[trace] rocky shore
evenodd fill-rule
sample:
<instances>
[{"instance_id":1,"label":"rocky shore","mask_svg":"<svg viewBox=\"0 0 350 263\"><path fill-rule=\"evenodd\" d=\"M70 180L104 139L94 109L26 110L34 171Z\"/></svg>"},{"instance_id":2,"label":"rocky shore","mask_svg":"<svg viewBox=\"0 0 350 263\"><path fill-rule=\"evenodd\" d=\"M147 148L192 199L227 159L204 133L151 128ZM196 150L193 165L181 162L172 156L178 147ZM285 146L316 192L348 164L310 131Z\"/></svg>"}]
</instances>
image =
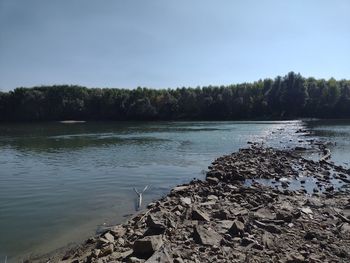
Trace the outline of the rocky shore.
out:
<instances>
[{"instance_id":1,"label":"rocky shore","mask_svg":"<svg viewBox=\"0 0 350 263\"><path fill-rule=\"evenodd\" d=\"M111 227L99 236L88 239L85 243L45 260L45 262L149 262L279 262L283 263L302 262L350 262L350 170L329 162L324 157L320 162L302 158L302 149L283 151L252 144L250 148L242 149L236 153L218 158L210 167L205 181L195 180L187 184L175 187L169 194L160 200L148 205L147 209L123 224Z\"/></svg>"}]
</instances>

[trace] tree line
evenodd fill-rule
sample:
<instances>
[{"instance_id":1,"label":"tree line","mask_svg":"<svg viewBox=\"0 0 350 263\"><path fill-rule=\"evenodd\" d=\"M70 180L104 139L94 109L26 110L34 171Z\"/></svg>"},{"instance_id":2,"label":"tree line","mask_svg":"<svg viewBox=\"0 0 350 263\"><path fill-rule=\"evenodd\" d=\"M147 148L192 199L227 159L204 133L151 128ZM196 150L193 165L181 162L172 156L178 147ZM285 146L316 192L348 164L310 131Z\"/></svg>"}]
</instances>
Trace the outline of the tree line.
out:
<instances>
[{"instance_id":1,"label":"tree line","mask_svg":"<svg viewBox=\"0 0 350 263\"><path fill-rule=\"evenodd\" d=\"M279 76L274 79L265 79L250 83L246 83L223 86L212 86L192 88L160 89L139 88L135 89L104 89L67 85L44 86L29 88L18 88L8 92L0 92L0 121L39 121L76 120L226 120L261 119L284 119L305 117L328 118L350 118L350 80L345 80L305 78L298 74L291 72L284 76Z\"/></svg>"}]
</instances>

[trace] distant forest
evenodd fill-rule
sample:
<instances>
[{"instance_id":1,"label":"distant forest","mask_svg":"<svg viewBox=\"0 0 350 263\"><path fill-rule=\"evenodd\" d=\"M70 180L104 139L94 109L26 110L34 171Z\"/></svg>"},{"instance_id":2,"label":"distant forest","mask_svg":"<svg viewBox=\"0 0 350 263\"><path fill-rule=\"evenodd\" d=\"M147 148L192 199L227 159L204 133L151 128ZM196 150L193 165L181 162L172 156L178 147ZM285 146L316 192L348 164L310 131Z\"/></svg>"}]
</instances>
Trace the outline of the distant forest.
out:
<instances>
[{"instance_id":1,"label":"distant forest","mask_svg":"<svg viewBox=\"0 0 350 263\"><path fill-rule=\"evenodd\" d=\"M232 120L255 119L285 119L305 117L328 118L350 118L350 80L345 80L305 78L298 74L291 72L283 77L279 76L274 79L266 79L251 83L245 83L226 86L211 86L192 88L162 89L161 90L144 88L130 89L89 88L78 86L66 85L44 86L29 88L20 88L7 92L0 92L0 121L46 121L69 120Z\"/></svg>"}]
</instances>

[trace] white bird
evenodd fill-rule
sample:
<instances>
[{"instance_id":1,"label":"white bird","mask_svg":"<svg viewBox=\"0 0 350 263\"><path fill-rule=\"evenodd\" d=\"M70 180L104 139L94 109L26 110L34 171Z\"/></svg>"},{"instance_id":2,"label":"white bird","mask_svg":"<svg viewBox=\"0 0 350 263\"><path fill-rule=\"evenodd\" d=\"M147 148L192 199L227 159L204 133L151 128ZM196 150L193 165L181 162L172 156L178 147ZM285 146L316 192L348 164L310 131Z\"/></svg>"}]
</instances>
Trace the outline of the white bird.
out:
<instances>
[{"instance_id":1,"label":"white bird","mask_svg":"<svg viewBox=\"0 0 350 263\"><path fill-rule=\"evenodd\" d=\"M137 192L139 191L135 188L133 188L135 192L138 196L138 203L137 210L139 210L141 208L142 204L142 196L144 192L148 189L148 185L146 185L144 189L140 192Z\"/></svg>"}]
</instances>

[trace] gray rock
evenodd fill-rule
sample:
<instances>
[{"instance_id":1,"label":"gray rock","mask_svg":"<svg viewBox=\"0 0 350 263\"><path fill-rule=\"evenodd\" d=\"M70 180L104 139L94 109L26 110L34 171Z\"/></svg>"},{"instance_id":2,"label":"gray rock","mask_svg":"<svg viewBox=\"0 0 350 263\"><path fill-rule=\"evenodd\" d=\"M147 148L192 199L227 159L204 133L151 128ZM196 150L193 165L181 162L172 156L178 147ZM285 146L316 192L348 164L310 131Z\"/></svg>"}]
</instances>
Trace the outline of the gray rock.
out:
<instances>
[{"instance_id":1,"label":"gray rock","mask_svg":"<svg viewBox=\"0 0 350 263\"><path fill-rule=\"evenodd\" d=\"M287 255L287 258L286 263L300 263L305 262L305 257L299 253L295 252L297 253L291 253Z\"/></svg>"},{"instance_id":2,"label":"gray rock","mask_svg":"<svg viewBox=\"0 0 350 263\"><path fill-rule=\"evenodd\" d=\"M141 239L139 239L134 242L133 249L135 255L147 258L149 257L163 245L162 235L155 235L153 236L147 236Z\"/></svg>"},{"instance_id":3,"label":"gray rock","mask_svg":"<svg viewBox=\"0 0 350 263\"><path fill-rule=\"evenodd\" d=\"M283 188L288 188L289 186L289 182L285 182L283 181L282 180L281 185Z\"/></svg>"},{"instance_id":4,"label":"gray rock","mask_svg":"<svg viewBox=\"0 0 350 263\"><path fill-rule=\"evenodd\" d=\"M343 223L340 228L340 232L344 234L346 233L350 233L350 224L348 223Z\"/></svg>"},{"instance_id":5,"label":"gray rock","mask_svg":"<svg viewBox=\"0 0 350 263\"><path fill-rule=\"evenodd\" d=\"M120 237L124 236L126 232L125 228L124 228L121 226L114 226L116 227L112 227L110 230L111 234L112 234L116 237Z\"/></svg>"},{"instance_id":6,"label":"gray rock","mask_svg":"<svg viewBox=\"0 0 350 263\"><path fill-rule=\"evenodd\" d=\"M235 220L234 220L230 229L229 228L229 233L234 236L242 236L244 233L245 226L241 221Z\"/></svg>"},{"instance_id":7,"label":"gray rock","mask_svg":"<svg viewBox=\"0 0 350 263\"><path fill-rule=\"evenodd\" d=\"M210 183L214 184L218 184L220 181L220 179L215 177L210 177L212 176L206 178L206 180Z\"/></svg>"},{"instance_id":8,"label":"gray rock","mask_svg":"<svg viewBox=\"0 0 350 263\"><path fill-rule=\"evenodd\" d=\"M91 256L94 258L98 258L101 252L101 250L99 249L95 249L91 252Z\"/></svg>"},{"instance_id":9,"label":"gray rock","mask_svg":"<svg viewBox=\"0 0 350 263\"><path fill-rule=\"evenodd\" d=\"M165 230L166 226L158 219L153 216L154 215L149 214L146 221L147 226L150 228L158 230Z\"/></svg>"},{"instance_id":10,"label":"gray rock","mask_svg":"<svg viewBox=\"0 0 350 263\"><path fill-rule=\"evenodd\" d=\"M274 245L273 235L268 232L264 232L263 236L262 237L262 242L265 247L269 249L271 249L275 246Z\"/></svg>"},{"instance_id":11,"label":"gray rock","mask_svg":"<svg viewBox=\"0 0 350 263\"><path fill-rule=\"evenodd\" d=\"M146 262L147 263L173 263L173 259L166 248L161 248L152 255Z\"/></svg>"},{"instance_id":12,"label":"gray rock","mask_svg":"<svg viewBox=\"0 0 350 263\"><path fill-rule=\"evenodd\" d=\"M176 263L184 263L183 259L180 257L176 258L175 258L173 262Z\"/></svg>"},{"instance_id":13,"label":"gray rock","mask_svg":"<svg viewBox=\"0 0 350 263\"><path fill-rule=\"evenodd\" d=\"M269 209L265 208L261 208L257 210L254 214L254 216L258 218L259 219L270 219L272 220L276 218L275 214L272 213Z\"/></svg>"},{"instance_id":14,"label":"gray rock","mask_svg":"<svg viewBox=\"0 0 350 263\"><path fill-rule=\"evenodd\" d=\"M118 244L122 246L124 246L125 242L126 241L122 238L118 238L117 241Z\"/></svg>"},{"instance_id":15,"label":"gray rock","mask_svg":"<svg viewBox=\"0 0 350 263\"><path fill-rule=\"evenodd\" d=\"M98 246L100 247L110 243L110 241L103 237L100 237L98 240Z\"/></svg>"},{"instance_id":16,"label":"gray rock","mask_svg":"<svg viewBox=\"0 0 350 263\"><path fill-rule=\"evenodd\" d=\"M216 227L218 232L222 234L223 234L227 233L232 226L233 222L234 221L228 220L221 220L217 222Z\"/></svg>"},{"instance_id":17,"label":"gray rock","mask_svg":"<svg viewBox=\"0 0 350 263\"><path fill-rule=\"evenodd\" d=\"M229 218L230 216L230 215L229 211L225 210L218 210L220 211L216 211L213 215L213 217L219 219L224 220Z\"/></svg>"},{"instance_id":18,"label":"gray rock","mask_svg":"<svg viewBox=\"0 0 350 263\"><path fill-rule=\"evenodd\" d=\"M300 209L301 212L305 214L313 214L312 210L308 207L304 207Z\"/></svg>"},{"instance_id":19,"label":"gray rock","mask_svg":"<svg viewBox=\"0 0 350 263\"><path fill-rule=\"evenodd\" d=\"M194 240L199 244L212 246L216 245L217 246L219 245L222 238L218 233L211 229L206 229L204 226L198 225L194 227Z\"/></svg>"},{"instance_id":20,"label":"gray rock","mask_svg":"<svg viewBox=\"0 0 350 263\"><path fill-rule=\"evenodd\" d=\"M173 188L172 191L175 192L182 192L190 188L190 186L188 185L184 185L186 186L178 186Z\"/></svg>"},{"instance_id":21,"label":"gray rock","mask_svg":"<svg viewBox=\"0 0 350 263\"><path fill-rule=\"evenodd\" d=\"M277 220L282 220L288 223L292 222L293 218L294 218L292 214L292 213L285 211L281 210L277 212L276 217Z\"/></svg>"},{"instance_id":22,"label":"gray rock","mask_svg":"<svg viewBox=\"0 0 350 263\"><path fill-rule=\"evenodd\" d=\"M110 233L108 232L104 234L103 237L111 243L115 242L114 241L114 236Z\"/></svg>"},{"instance_id":23,"label":"gray rock","mask_svg":"<svg viewBox=\"0 0 350 263\"><path fill-rule=\"evenodd\" d=\"M195 207L192 211L192 216L191 216L193 220L206 221L210 221L209 215L207 213L203 212L200 210L196 208Z\"/></svg>"},{"instance_id":24,"label":"gray rock","mask_svg":"<svg viewBox=\"0 0 350 263\"><path fill-rule=\"evenodd\" d=\"M225 172L224 171L216 170L212 170L208 172L207 175L207 179L208 177L212 178L216 178L221 179L225 176Z\"/></svg>"},{"instance_id":25,"label":"gray rock","mask_svg":"<svg viewBox=\"0 0 350 263\"><path fill-rule=\"evenodd\" d=\"M128 263L141 263L145 262L145 261L136 257L131 257L128 259Z\"/></svg>"},{"instance_id":26,"label":"gray rock","mask_svg":"<svg viewBox=\"0 0 350 263\"><path fill-rule=\"evenodd\" d=\"M247 246L251 244L255 243L255 240L252 239L247 237L243 237L241 241L241 245L243 246Z\"/></svg>"},{"instance_id":27,"label":"gray rock","mask_svg":"<svg viewBox=\"0 0 350 263\"><path fill-rule=\"evenodd\" d=\"M120 258L126 258L133 254L134 251L131 249L128 250L121 253L120 254Z\"/></svg>"},{"instance_id":28,"label":"gray rock","mask_svg":"<svg viewBox=\"0 0 350 263\"><path fill-rule=\"evenodd\" d=\"M214 200L215 201L219 199L216 195L209 195L207 198L207 200Z\"/></svg>"},{"instance_id":29,"label":"gray rock","mask_svg":"<svg viewBox=\"0 0 350 263\"><path fill-rule=\"evenodd\" d=\"M274 233L279 234L282 232L278 227L272 224L266 224L256 220L254 222L257 227L264 229L270 232L270 233Z\"/></svg>"},{"instance_id":30,"label":"gray rock","mask_svg":"<svg viewBox=\"0 0 350 263\"><path fill-rule=\"evenodd\" d=\"M187 197L181 197L180 200L182 204L186 205L190 205L191 203L191 198Z\"/></svg>"},{"instance_id":31,"label":"gray rock","mask_svg":"<svg viewBox=\"0 0 350 263\"><path fill-rule=\"evenodd\" d=\"M305 240L311 240L315 238L317 238L317 236L316 232L312 231L307 231L305 235L304 236Z\"/></svg>"},{"instance_id":32,"label":"gray rock","mask_svg":"<svg viewBox=\"0 0 350 263\"><path fill-rule=\"evenodd\" d=\"M114 249L114 248L113 244L108 244L110 245L101 248L101 251L99 257L104 257L113 253Z\"/></svg>"}]
</instances>

